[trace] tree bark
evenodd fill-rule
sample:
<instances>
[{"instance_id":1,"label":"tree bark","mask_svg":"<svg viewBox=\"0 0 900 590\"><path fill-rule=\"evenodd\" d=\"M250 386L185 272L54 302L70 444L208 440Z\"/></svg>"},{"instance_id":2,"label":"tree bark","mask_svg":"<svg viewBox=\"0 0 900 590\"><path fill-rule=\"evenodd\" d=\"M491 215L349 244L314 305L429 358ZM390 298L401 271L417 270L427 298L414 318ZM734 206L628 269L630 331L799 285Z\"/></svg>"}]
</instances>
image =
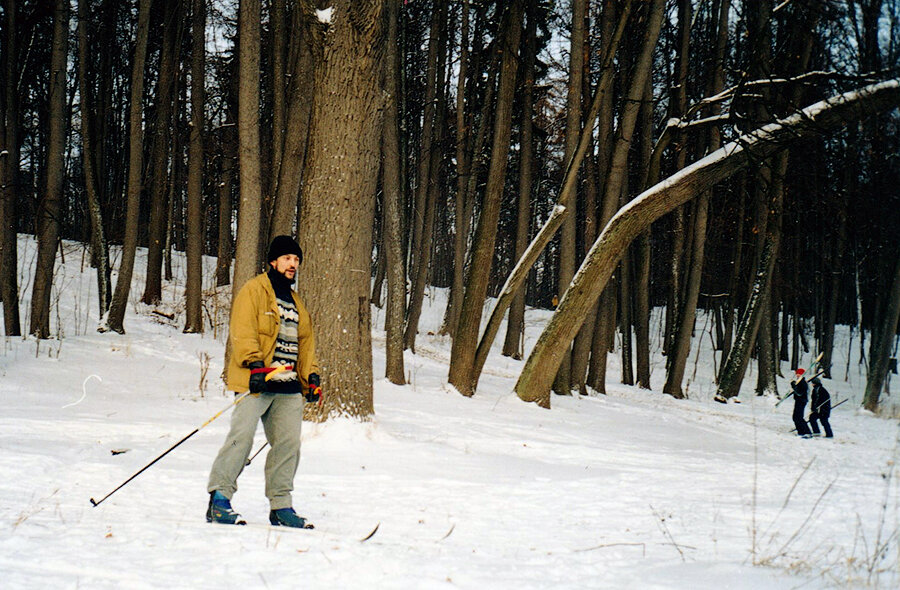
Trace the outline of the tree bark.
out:
<instances>
[{"instance_id":1,"label":"tree bark","mask_svg":"<svg viewBox=\"0 0 900 590\"><path fill-rule=\"evenodd\" d=\"M216 287L222 287L231 283L231 268L233 256L233 242L231 233L233 209L233 187L235 156L235 125L231 102L226 106L225 125L221 131L221 138L222 147L220 175L218 186L218 233L216 275Z\"/></svg>"},{"instance_id":2,"label":"tree bark","mask_svg":"<svg viewBox=\"0 0 900 590\"><path fill-rule=\"evenodd\" d=\"M382 181L384 205L383 222L383 242L385 251L387 284L387 309L385 321L386 335L386 364L385 375L388 380L397 385L405 385L403 328L406 302L406 279L401 221L404 208L400 171L399 104L399 58L398 27L400 0L386 0L386 7L388 27L385 61L384 89L387 95L382 140Z\"/></svg>"},{"instance_id":3,"label":"tree bark","mask_svg":"<svg viewBox=\"0 0 900 590\"><path fill-rule=\"evenodd\" d=\"M143 170L143 129L142 125L144 80L151 0L139 0L136 35L129 108L129 160L127 190L127 204L124 241L122 249L122 255L115 290L106 321L102 321L97 331L104 332L110 330L124 334L124 317L130 292L137 245L140 204Z\"/></svg>"},{"instance_id":4,"label":"tree bark","mask_svg":"<svg viewBox=\"0 0 900 590\"><path fill-rule=\"evenodd\" d=\"M472 248L471 262L461 309L461 313L451 350L449 381L462 395L471 396L474 392L478 376L475 367L475 355L482 315L482 308L486 295L497 232L497 226L505 181L510 144L512 108L517 76L519 45L523 15L523 0L513 0L506 16L503 29L503 49L497 106L494 123L492 153L490 166L481 215Z\"/></svg>"},{"instance_id":5,"label":"tree bark","mask_svg":"<svg viewBox=\"0 0 900 590\"><path fill-rule=\"evenodd\" d=\"M323 34L321 56L315 67L315 97L299 236L304 253L300 291L312 317L317 339L317 351L325 392L324 403L316 407L313 418L322 420L332 415L342 415L367 420L373 413L373 386L370 307L369 300L372 233L381 138L381 115L384 105L379 79L384 41L383 0L335 0L332 5L334 12L327 32ZM330 248L330 244L341 244L342 248Z\"/></svg>"},{"instance_id":6,"label":"tree bark","mask_svg":"<svg viewBox=\"0 0 900 590\"><path fill-rule=\"evenodd\" d=\"M522 106L520 126L520 147L515 254L516 260L521 259L529 243L529 230L531 215L531 202L534 161L534 141L533 124L535 69L537 42L537 2L530 0L527 6L527 24L525 30L524 53L522 61L524 68L523 75ZM523 284L517 289L510 306L505 340L502 355L519 360L523 356L524 319L526 299L526 290Z\"/></svg>"},{"instance_id":7,"label":"tree bark","mask_svg":"<svg viewBox=\"0 0 900 590\"><path fill-rule=\"evenodd\" d=\"M566 127L564 161L571 161L579 140L582 122L581 108L583 88L584 64L585 22L586 0L572 0L572 18L570 32L569 71L569 81L567 89L566 118ZM557 295L561 299L574 274L576 263L576 215L569 215L563 222L560 235L560 246ZM558 394L570 395L572 390L571 355L567 355L563 357L554 384L554 391ZM574 200L577 201L577 187Z\"/></svg>"},{"instance_id":8,"label":"tree bark","mask_svg":"<svg viewBox=\"0 0 900 590\"><path fill-rule=\"evenodd\" d=\"M99 313L101 317L109 310L111 295L111 274L108 245L104 227L103 212L100 202L100 191L97 179L97 170L95 156L97 145L94 134L95 114L93 106L94 102L88 77L88 64L89 56L87 27L89 21L88 0L78 0L78 68L82 145L82 164L89 217L91 225L91 244L92 256L96 263L97 273Z\"/></svg>"},{"instance_id":9,"label":"tree bark","mask_svg":"<svg viewBox=\"0 0 900 590\"><path fill-rule=\"evenodd\" d=\"M895 79L836 96L810 106L796 114L744 135L644 192L616 214L595 242L567 292L527 360L515 389L521 399L549 408L550 385L564 351L561 345L573 339L585 314L606 285L621 255L630 242L655 220L737 172L749 162L770 156L802 137L836 128L847 122L895 106L900 98L900 80Z\"/></svg>"},{"instance_id":10,"label":"tree bark","mask_svg":"<svg viewBox=\"0 0 900 590\"><path fill-rule=\"evenodd\" d=\"M682 310L676 316L680 321L676 329L667 366L667 376L663 391L678 399L684 398L682 386L686 364L690 351L702 278L702 271L705 258L706 235L710 194L706 192L698 198L694 212L692 246ZM725 52L728 36L728 16L730 9L730 0L725 0L719 4L719 11L716 29L716 45L713 57L713 66L708 95L715 96L724 89L724 64ZM721 142L718 130L715 126L711 130L708 144L709 152L719 149ZM721 109L718 103L712 103L707 116L714 117L720 114ZM690 6L683 7L685 20L690 21Z\"/></svg>"},{"instance_id":11,"label":"tree bark","mask_svg":"<svg viewBox=\"0 0 900 590\"><path fill-rule=\"evenodd\" d=\"M889 368L889 361L892 349L891 345L895 338L900 317L900 251L896 256L896 260L890 291L881 321L876 324L879 328L877 333L873 333L870 343L869 356L869 368L864 396L863 405L865 409L875 413L878 409L880 397Z\"/></svg>"},{"instance_id":12,"label":"tree bark","mask_svg":"<svg viewBox=\"0 0 900 590\"><path fill-rule=\"evenodd\" d=\"M432 242L441 156L439 147L446 116L444 82L444 74L446 59L446 3L438 2L433 15L429 48L427 80L421 150L418 173L418 181L415 200L413 246L410 255L410 272L412 279L404 338L406 347L414 352L419 320L423 306L424 292L430 267L433 246Z\"/></svg>"},{"instance_id":13,"label":"tree bark","mask_svg":"<svg viewBox=\"0 0 900 590\"><path fill-rule=\"evenodd\" d=\"M175 97L175 79L179 52L177 46L181 24L181 4L175 0L167 0L165 11L165 18L157 93L151 167L152 178L149 189L150 197L150 217L148 229L147 269L145 287L141 300L145 304L152 305L160 303L162 295L162 263L167 231L170 147L172 140L172 116Z\"/></svg>"},{"instance_id":14,"label":"tree bark","mask_svg":"<svg viewBox=\"0 0 900 590\"><path fill-rule=\"evenodd\" d=\"M592 125L586 125L582 130L577 149L571 161L567 163L566 172L556 205L552 211L550 216L533 239L523 255L514 267L501 290L477 348L473 370L473 392L477 383L491 346L515 292L526 279L529 271L559 228L566 215L570 214L578 175L578 170L591 142ZM630 10L631 2L626 2L608 52L605 56L602 72L587 120L592 122L598 118L602 107L608 97L613 77L612 60L623 34Z\"/></svg>"},{"instance_id":15,"label":"tree bark","mask_svg":"<svg viewBox=\"0 0 900 590\"><path fill-rule=\"evenodd\" d=\"M260 248L262 193L259 108L260 96L259 82L260 62L260 0L241 0L239 10L238 135L239 198L238 223L232 292L232 297L236 296L241 287L260 270Z\"/></svg>"},{"instance_id":16,"label":"tree bark","mask_svg":"<svg viewBox=\"0 0 900 590\"><path fill-rule=\"evenodd\" d=\"M184 333L200 333L204 331L202 311L202 254L204 238L202 212L203 149L205 86L205 44L206 10L205 0L192 0L192 18L191 22L192 44L191 77L191 121L190 125L187 206L187 239L186 254L187 272L185 289L186 293L186 320Z\"/></svg>"},{"instance_id":17,"label":"tree bark","mask_svg":"<svg viewBox=\"0 0 900 590\"><path fill-rule=\"evenodd\" d=\"M645 13L647 21L639 55L635 62L624 104L622 107L615 139L603 184L604 190L601 205L600 227L605 226L609 221L619 206L620 199L627 181L629 151L647 79L650 75L653 54L660 31L665 4L663 0L654 0ZM614 329L611 323L613 311L609 307L615 305L615 297L612 293L602 303L598 311L607 323L601 328L605 331ZM599 346L594 349L597 364L606 365L607 347Z\"/></svg>"},{"instance_id":18,"label":"tree bark","mask_svg":"<svg viewBox=\"0 0 900 590\"><path fill-rule=\"evenodd\" d=\"M21 336L17 275L18 256L17 239L17 209L20 154L19 133L20 121L18 87L16 83L18 68L18 9L16 0L7 0L4 7L5 25L4 59L2 66L4 75L3 88L4 105L1 111L3 144L0 148L0 211L0 299L3 303L4 313L4 329L7 336Z\"/></svg>"},{"instance_id":19,"label":"tree bark","mask_svg":"<svg viewBox=\"0 0 900 590\"><path fill-rule=\"evenodd\" d=\"M50 303L57 248L60 231L60 215L65 177L65 151L68 115L66 111L66 83L68 47L69 0L55 0L53 4L53 30L50 66L48 127L49 131L46 171L46 187L37 212L38 249L31 305L30 333L41 339L50 338Z\"/></svg>"}]
</instances>

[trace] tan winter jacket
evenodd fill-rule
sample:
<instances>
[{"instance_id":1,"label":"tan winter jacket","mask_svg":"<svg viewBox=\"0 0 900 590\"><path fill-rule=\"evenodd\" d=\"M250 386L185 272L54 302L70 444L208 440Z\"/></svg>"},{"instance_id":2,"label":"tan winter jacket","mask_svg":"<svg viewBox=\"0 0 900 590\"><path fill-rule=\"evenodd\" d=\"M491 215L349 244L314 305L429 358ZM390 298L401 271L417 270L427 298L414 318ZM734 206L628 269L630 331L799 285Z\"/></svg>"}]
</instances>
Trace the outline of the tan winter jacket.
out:
<instances>
[{"instance_id":1,"label":"tan winter jacket","mask_svg":"<svg viewBox=\"0 0 900 590\"><path fill-rule=\"evenodd\" d=\"M231 354L227 372L227 389L240 393L249 390L250 364L255 361L263 361L267 367L271 364L280 327L280 318L277 307L275 294L270 280L264 272L248 281L239 291L234 301L231 314L230 331ZM299 315L298 330L298 356L295 369L300 379L303 390L308 387L307 379L310 373L319 373L315 352L315 340L309 315L296 292L292 290L293 299Z\"/></svg>"}]
</instances>

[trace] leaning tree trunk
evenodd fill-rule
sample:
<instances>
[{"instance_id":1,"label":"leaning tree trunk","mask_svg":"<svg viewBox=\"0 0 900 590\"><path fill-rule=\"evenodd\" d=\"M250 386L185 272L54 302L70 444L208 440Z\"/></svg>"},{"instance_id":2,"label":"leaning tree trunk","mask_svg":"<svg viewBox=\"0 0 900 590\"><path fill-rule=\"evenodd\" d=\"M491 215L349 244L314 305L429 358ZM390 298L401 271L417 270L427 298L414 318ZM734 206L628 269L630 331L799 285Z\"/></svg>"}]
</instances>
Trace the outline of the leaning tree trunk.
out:
<instances>
[{"instance_id":1,"label":"leaning tree trunk","mask_svg":"<svg viewBox=\"0 0 900 590\"><path fill-rule=\"evenodd\" d=\"M100 203L100 192L96 170L95 150L98 144L94 137L94 122L96 117L93 108L94 103L88 76L88 0L78 0L78 72L81 120L82 150L82 163L89 218L91 225L91 245L92 255L97 267L98 297L99 311L101 318L110 307L111 291L111 274L108 244L104 228L103 214Z\"/></svg>"},{"instance_id":2,"label":"leaning tree trunk","mask_svg":"<svg viewBox=\"0 0 900 590\"><path fill-rule=\"evenodd\" d=\"M326 394L322 405L317 406L315 419L322 420L331 415L343 415L366 420L373 414L373 382L369 293L373 219L380 152L381 123L384 101L379 82L383 45L383 0L335 0L333 16L322 41L321 54L315 69L315 97L299 236L304 253L300 284L302 295L311 315L317 339L317 352Z\"/></svg>"},{"instance_id":3,"label":"leaning tree trunk","mask_svg":"<svg viewBox=\"0 0 900 590\"><path fill-rule=\"evenodd\" d=\"M498 92L498 101L495 115L491 159L481 215L472 247L471 261L458 325L452 342L449 381L462 395L471 396L474 392L477 381L477 373L474 369L476 348L481 323L483 303L486 297L497 232L497 226L504 187L510 146L512 112L517 73L524 0L513 0L505 19L505 25L502 32L504 47Z\"/></svg>"},{"instance_id":4,"label":"leaning tree trunk","mask_svg":"<svg viewBox=\"0 0 900 590\"><path fill-rule=\"evenodd\" d=\"M654 221L729 177L749 163L771 156L799 138L839 127L845 123L885 109L894 108L900 99L900 79L894 79L830 98L810 106L796 114L744 135L644 192L616 214L595 242L562 301L536 344L523 369L515 388L519 398L546 407L550 405L550 386L568 343L572 341L588 310L605 287L620 257L629 244Z\"/></svg>"},{"instance_id":5,"label":"leaning tree trunk","mask_svg":"<svg viewBox=\"0 0 900 590\"><path fill-rule=\"evenodd\" d=\"M665 5L664 0L655 0L647 9L647 23L641 45L640 53L635 61L630 83L621 113L604 183L604 190L601 205L600 227L605 226L617 210L627 179L629 152L646 82L651 72L652 58L660 32ZM613 291L602 301L598 310L604 322L611 322L613 311L609 308L615 305L615 297ZM605 365L607 361L608 349L600 345L593 350L597 356L596 363ZM604 331L613 329L613 325L608 323L603 326Z\"/></svg>"},{"instance_id":6,"label":"leaning tree trunk","mask_svg":"<svg viewBox=\"0 0 900 590\"><path fill-rule=\"evenodd\" d=\"M136 35L129 109L129 160L125 233L120 266L114 294L106 320L101 322L97 330L103 332L110 330L124 334L124 316L129 297L136 253L142 182L143 154L142 105L149 25L149 17L151 0L140 0Z\"/></svg>"},{"instance_id":7,"label":"leaning tree trunk","mask_svg":"<svg viewBox=\"0 0 900 590\"><path fill-rule=\"evenodd\" d=\"M205 86L204 82L206 5L204 0L192 0L192 11L191 113L187 204L187 237L186 252L187 272L185 289L186 293L186 323L184 329L185 333L203 333L202 300L202 254L204 238L202 212L203 139Z\"/></svg>"},{"instance_id":8,"label":"leaning tree trunk","mask_svg":"<svg viewBox=\"0 0 900 590\"><path fill-rule=\"evenodd\" d=\"M68 116L66 112L66 68L68 49L69 0L55 0L53 8L53 33L50 68L49 99L49 133L47 154L46 181L44 194L38 205L37 217L38 237L38 249L35 276L32 294L30 332L38 338L48 338L50 334L50 302L60 225L60 214L65 173L65 156L66 132Z\"/></svg>"},{"instance_id":9,"label":"leaning tree trunk","mask_svg":"<svg viewBox=\"0 0 900 590\"><path fill-rule=\"evenodd\" d=\"M866 409L873 412L877 411L880 397L889 368L889 361L892 349L891 345L895 337L900 316L900 253L898 251L890 291L881 322L876 323L879 327L877 334L873 334L870 344L869 357L869 366L863 404Z\"/></svg>"}]
</instances>

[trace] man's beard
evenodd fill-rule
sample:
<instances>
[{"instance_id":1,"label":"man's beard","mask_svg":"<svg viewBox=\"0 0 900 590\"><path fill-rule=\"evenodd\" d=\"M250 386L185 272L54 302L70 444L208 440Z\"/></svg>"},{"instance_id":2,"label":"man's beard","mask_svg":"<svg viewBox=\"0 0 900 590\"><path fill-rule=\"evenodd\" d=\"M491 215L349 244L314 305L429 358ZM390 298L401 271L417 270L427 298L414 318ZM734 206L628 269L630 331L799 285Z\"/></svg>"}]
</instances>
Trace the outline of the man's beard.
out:
<instances>
[{"instance_id":1,"label":"man's beard","mask_svg":"<svg viewBox=\"0 0 900 590\"><path fill-rule=\"evenodd\" d=\"M294 281L296 277L296 271L294 272L294 276L290 277L286 275L287 269L284 270L286 271L275 271L283 277L288 284L293 284Z\"/></svg>"}]
</instances>

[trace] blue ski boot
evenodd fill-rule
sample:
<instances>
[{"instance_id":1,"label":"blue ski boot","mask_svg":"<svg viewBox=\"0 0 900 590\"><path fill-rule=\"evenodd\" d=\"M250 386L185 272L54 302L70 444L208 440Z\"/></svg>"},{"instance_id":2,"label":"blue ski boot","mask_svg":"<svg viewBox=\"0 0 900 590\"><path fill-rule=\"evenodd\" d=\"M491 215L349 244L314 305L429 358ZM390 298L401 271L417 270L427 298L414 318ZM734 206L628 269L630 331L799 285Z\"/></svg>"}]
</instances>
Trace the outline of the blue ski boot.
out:
<instances>
[{"instance_id":1,"label":"blue ski boot","mask_svg":"<svg viewBox=\"0 0 900 590\"><path fill-rule=\"evenodd\" d=\"M236 512L231 507L230 500L218 491L210 492L210 498L206 516L207 522L213 522L223 524L242 525L246 525L246 521Z\"/></svg>"},{"instance_id":2,"label":"blue ski boot","mask_svg":"<svg viewBox=\"0 0 900 590\"><path fill-rule=\"evenodd\" d=\"M294 509L289 507L270 511L269 519L271 524L275 526L285 526L304 529L313 529L314 527L311 523L307 522L305 518L299 516L295 513Z\"/></svg>"}]
</instances>

